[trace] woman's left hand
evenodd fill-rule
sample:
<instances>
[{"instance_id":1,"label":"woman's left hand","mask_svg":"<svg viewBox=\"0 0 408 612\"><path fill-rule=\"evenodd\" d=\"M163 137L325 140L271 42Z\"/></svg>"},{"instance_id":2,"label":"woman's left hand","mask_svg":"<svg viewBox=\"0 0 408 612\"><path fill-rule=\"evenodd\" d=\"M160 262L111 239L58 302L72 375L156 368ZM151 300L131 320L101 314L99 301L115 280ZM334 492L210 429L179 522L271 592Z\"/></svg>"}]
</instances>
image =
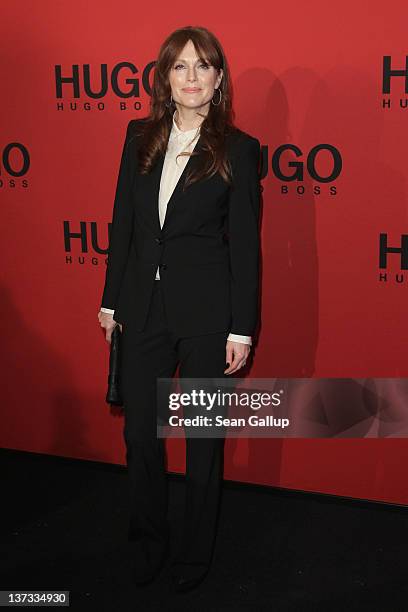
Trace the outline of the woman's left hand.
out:
<instances>
[{"instance_id":1,"label":"woman's left hand","mask_svg":"<svg viewBox=\"0 0 408 612\"><path fill-rule=\"evenodd\" d=\"M248 356L250 351L250 345L248 344L228 340L226 344L226 363L230 364L228 368L224 370L224 374L230 374L236 371L245 365Z\"/></svg>"}]
</instances>

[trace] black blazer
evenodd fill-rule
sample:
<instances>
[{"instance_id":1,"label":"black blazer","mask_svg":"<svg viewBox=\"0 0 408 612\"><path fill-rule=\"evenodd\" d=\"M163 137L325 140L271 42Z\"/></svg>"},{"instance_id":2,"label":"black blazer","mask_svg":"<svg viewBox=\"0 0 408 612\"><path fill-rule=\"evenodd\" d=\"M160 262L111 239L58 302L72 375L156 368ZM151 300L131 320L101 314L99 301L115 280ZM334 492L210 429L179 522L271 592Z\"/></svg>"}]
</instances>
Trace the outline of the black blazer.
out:
<instances>
[{"instance_id":1,"label":"black blazer","mask_svg":"<svg viewBox=\"0 0 408 612\"><path fill-rule=\"evenodd\" d=\"M158 205L160 180L164 159L162 154L149 175L141 175L136 168L140 136L138 126L143 119L129 121L121 161L114 203L105 282L101 306L115 310L114 320L125 325L130 321L136 330L142 331L146 321L157 268L159 264L167 321L170 329L178 338L223 331L245 335L253 335L257 321L259 273L259 214L261 189L258 168L260 157L260 144L257 139L238 129L226 137L226 150L232 165L235 183L231 188L219 174L196 182L182 191L187 169L200 164L199 156L190 157L168 203L164 225L160 228ZM200 136L193 151L200 151L202 140Z\"/></svg>"}]
</instances>

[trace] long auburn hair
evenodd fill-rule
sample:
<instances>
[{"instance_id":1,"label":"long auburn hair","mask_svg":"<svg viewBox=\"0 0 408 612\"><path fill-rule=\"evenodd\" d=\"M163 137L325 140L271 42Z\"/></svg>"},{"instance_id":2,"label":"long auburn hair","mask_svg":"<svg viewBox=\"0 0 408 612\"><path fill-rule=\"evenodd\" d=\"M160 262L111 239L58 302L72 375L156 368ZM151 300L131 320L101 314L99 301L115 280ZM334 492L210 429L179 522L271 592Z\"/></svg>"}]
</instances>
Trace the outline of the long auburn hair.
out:
<instances>
[{"instance_id":1,"label":"long auburn hair","mask_svg":"<svg viewBox=\"0 0 408 612\"><path fill-rule=\"evenodd\" d=\"M216 105L211 102L209 110L200 126L200 139L201 151L184 152L180 155L201 155L202 161L196 171L187 173L184 188L201 179L219 173L229 185L232 181L232 173L225 147L225 136L235 130L234 122L235 114L232 107L232 86L228 64L221 45L217 39L207 28L187 26L176 30L167 37L160 48L154 75L149 116L140 124L142 137L138 156L139 172L146 175L150 172L160 154L165 154L172 126L173 116L176 106L171 96L171 88L168 75L177 58L188 41L192 40L198 56L217 70L218 74L223 68L223 76L219 87L222 95L220 104ZM216 101L220 95L216 93Z\"/></svg>"}]
</instances>

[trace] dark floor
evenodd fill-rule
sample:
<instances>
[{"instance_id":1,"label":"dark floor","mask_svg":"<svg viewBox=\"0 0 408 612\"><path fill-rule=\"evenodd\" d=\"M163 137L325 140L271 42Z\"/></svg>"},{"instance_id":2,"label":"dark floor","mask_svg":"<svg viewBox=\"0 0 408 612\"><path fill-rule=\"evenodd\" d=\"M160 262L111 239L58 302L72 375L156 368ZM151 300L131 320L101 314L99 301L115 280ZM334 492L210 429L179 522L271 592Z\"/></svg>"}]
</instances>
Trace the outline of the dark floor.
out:
<instances>
[{"instance_id":1,"label":"dark floor","mask_svg":"<svg viewBox=\"0 0 408 612\"><path fill-rule=\"evenodd\" d=\"M0 463L2 478L2 503L1 590L71 590L71 610L125 612L134 610L208 612L230 610L263 611L371 611L398 612L408 610L408 565L407 560L408 508L229 483L225 482L216 552L211 572L198 589L188 594L173 594L167 565L156 581L142 589L134 586L129 565L130 550L127 542L128 496L126 469L122 467L0 449ZM180 527L179 519L182 515L184 484L182 477L170 476L170 517L175 535Z\"/></svg>"}]
</instances>

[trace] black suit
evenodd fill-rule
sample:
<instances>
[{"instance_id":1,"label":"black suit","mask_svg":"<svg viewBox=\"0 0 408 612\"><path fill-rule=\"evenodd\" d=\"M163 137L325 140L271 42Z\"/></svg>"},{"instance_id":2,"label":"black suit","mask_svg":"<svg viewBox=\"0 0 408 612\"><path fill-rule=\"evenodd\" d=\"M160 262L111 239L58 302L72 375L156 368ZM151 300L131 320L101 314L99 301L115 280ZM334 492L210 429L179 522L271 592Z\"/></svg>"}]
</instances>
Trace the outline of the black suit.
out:
<instances>
[{"instance_id":1,"label":"black suit","mask_svg":"<svg viewBox=\"0 0 408 612\"><path fill-rule=\"evenodd\" d=\"M258 225L260 190L258 168L260 149L259 141L241 131L229 136L226 143L236 181L234 189L230 189L220 176L202 180L182 191L181 187L187 168L201 163L197 157L190 158L170 199L164 224L160 230L158 206L160 179L164 158L160 158L149 177L140 175L136 169L139 139L138 121L131 121L128 126L117 186L102 307L115 309L114 319L123 324L122 389L125 413L124 435L127 449L127 463L130 480L131 512L129 539L134 541L135 553L143 567L158 565L168 531L164 444L156 432L157 407L156 378L172 378L179 364L181 378L222 378L226 369L225 350L228 332L252 336L256 324L258 295ZM182 539L177 558L185 563L209 565L214 545L222 478L223 438L191 438L186 435L186 500ZM159 263L161 281L154 280ZM199 152L201 143L199 138L194 150Z\"/></svg>"},{"instance_id":2,"label":"black suit","mask_svg":"<svg viewBox=\"0 0 408 612\"><path fill-rule=\"evenodd\" d=\"M101 307L115 309L115 320L123 324L132 319L138 330L142 330L145 324L157 269L159 264L167 316L173 331L182 337L228 330L232 333L250 336L254 334L258 308L258 271L259 237L258 225L260 190L258 167L260 156L260 145L257 139L239 130L227 138L227 149L236 181L235 187L231 189L219 175L200 181L181 191L187 168L199 166L199 156L190 158L168 203L164 226L160 228L158 206L160 179L164 156L160 157L150 175L142 175L136 172L138 146L140 139L137 128L140 119L129 122L121 163L114 206L106 279ZM202 142L200 137L193 151L200 151Z\"/></svg>"}]
</instances>

